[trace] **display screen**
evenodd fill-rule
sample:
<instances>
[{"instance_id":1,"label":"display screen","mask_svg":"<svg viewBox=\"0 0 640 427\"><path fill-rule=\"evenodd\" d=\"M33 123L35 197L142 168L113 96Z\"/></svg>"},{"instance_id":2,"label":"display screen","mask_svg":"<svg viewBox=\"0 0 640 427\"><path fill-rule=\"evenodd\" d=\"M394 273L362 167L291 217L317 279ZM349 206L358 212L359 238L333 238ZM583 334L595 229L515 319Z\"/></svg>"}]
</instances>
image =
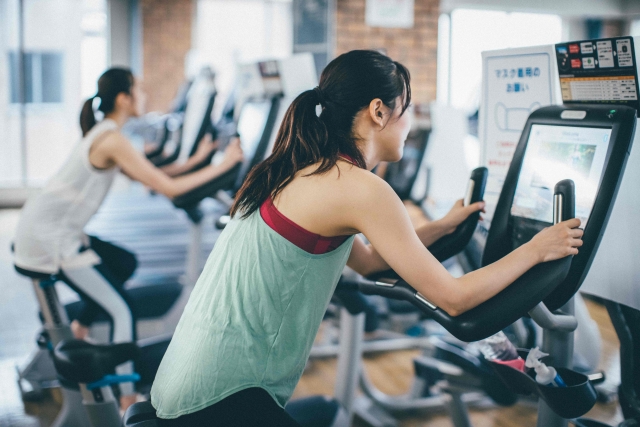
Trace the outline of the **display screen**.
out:
<instances>
[{"instance_id":1,"label":"display screen","mask_svg":"<svg viewBox=\"0 0 640 427\"><path fill-rule=\"evenodd\" d=\"M565 179L571 179L575 182L576 202L576 217L582 221L581 227L585 226L594 203L602 174L611 134L611 128L596 128L542 125L532 125L510 215L551 223L553 215L553 193L556 183Z\"/></svg>"},{"instance_id":2,"label":"display screen","mask_svg":"<svg viewBox=\"0 0 640 427\"><path fill-rule=\"evenodd\" d=\"M245 158L249 159L253 157L262 137L268 119L272 104L270 100L262 101L251 101L244 104L240 114L237 127L237 131L240 136L241 143Z\"/></svg>"}]
</instances>

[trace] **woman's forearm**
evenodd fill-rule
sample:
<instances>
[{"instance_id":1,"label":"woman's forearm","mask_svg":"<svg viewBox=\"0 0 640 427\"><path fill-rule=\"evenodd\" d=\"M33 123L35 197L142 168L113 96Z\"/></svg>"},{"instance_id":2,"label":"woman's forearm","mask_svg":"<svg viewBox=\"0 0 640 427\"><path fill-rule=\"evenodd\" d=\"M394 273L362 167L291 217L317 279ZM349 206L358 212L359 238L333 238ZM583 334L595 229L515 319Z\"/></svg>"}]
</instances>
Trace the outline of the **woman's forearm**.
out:
<instances>
[{"instance_id":1,"label":"woman's forearm","mask_svg":"<svg viewBox=\"0 0 640 427\"><path fill-rule=\"evenodd\" d=\"M178 164L172 163L159 168L168 176L173 177L188 172L191 168L187 161L182 164Z\"/></svg>"},{"instance_id":2,"label":"woman's forearm","mask_svg":"<svg viewBox=\"0 0 640 427\"><path fill-rule=\"evenodd\" d=\"M196 159L195 156L191 156L183 163L179 164L173 163L163 166L160 168L163 172L169 176L173 177L187 173L193 169L202 159Z\"/></svg>"},{"instance_id":3,"label":"woman's forearm","mask_svg":"<svg viewBox=\"0 0 640 427\"><path fill-rule=\"evenodd\" d=\"M230 170L234 165L227 162L216 165L209 165L195 172L174 178L168 178L169 181L168 186L165 191L161 191L168 197L173 198L188 192L212 180Z\"/></svg>"},{"instance_id":4,"label":"woman's forearm","mask_svg":"<svg viewBox=\"0 0 640 427\"><path fill-rule=\"evenodd\" d=\"M451 228L443 220L436 220L428 223L416 229L416 234L425 247L429 246L439 239L451 233L456 228ZM362 267L365 274L365 276L374 273L391 269L388 264L371 244L367 244L368 253L366 267Z\"/></svg>"},{"instance_id":5,"label":"woman's forearm","mask_svg":"<svg viewBox=\"0 0 640 427\"><path fill-rule=\"evenodd\" d=\"M456 289L451 294L454 300L450 302L450 307L447 311L452 315L458 315L475 307L494 296L511 284L526 272L541 261L535 249L529 244L524 244L501 259L487 266L469 273L455 280Z\"/></svg>"},{"instance_id":6,"label":"woman's forearm","mask_svg":"<svg viewBox=\"0 0 640 427\"><path fill-rule=\"evenodd\" d=\"M447 235L452 233L456 228L449 226L447 222L442 219L441 220L431 221L416 229L416 233L424 246L428 247L434 243L441 238Z\"/></svg>"}]
</instances>

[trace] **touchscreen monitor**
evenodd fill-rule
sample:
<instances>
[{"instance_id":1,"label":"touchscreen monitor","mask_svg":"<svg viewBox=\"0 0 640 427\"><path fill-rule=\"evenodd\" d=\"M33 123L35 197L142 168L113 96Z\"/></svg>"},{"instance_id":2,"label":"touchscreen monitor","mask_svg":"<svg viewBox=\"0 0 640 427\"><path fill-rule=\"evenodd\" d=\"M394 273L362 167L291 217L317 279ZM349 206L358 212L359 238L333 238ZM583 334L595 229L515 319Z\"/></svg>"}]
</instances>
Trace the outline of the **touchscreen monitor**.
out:
<instances>
[{"instance_id":1,"label":"touchscreen monitor","mask_svg":"<svg viewBox=\"0 0 640 427\"><path fill-rule=\"evenodd\" d=\"M510 215L551 223L553 214L553 192L556 183L564 179L571 179L575 182L576 202L576 217L582 221L581 228L586 225L597 194L609 145L611 132L611 128L598 128L544 125L533 124L531 129Z\"/></svg>"},{"instance_id":2,"label":"touchscreen monitor","mask_svg":"<svg viewBox=\"0 0 640 427\"><path fill-rule=\"evenodd\" d=\"M240 136L241 144L245 158L252 158L260 142L268 119L272 104L270 100L262 101L251 101L244 104L241 111L237 127L237 131Z\"/></svg>"}]
</instances>

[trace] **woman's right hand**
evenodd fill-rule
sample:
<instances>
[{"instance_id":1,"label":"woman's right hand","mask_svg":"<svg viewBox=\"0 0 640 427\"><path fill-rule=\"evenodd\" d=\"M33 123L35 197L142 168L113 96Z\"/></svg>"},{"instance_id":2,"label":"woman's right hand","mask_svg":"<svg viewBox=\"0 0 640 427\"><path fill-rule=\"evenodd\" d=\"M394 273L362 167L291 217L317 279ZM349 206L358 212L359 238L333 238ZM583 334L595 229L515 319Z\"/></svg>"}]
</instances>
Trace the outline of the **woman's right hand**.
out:
<instances>
[{"instance_id":1,"label":"woman's right hand","mask_svg":"<svg viewBox=\"0 0 640 427\"><path fill-rule=\"evenodd\" d=\"M203 161L214 151L218 148L219 142L218 140L213 141L211 134L207 133L200 141L198 145L197 149L194 155L199 162Z\"/></svg>"},{"instance_id":2,"label":"woman's right hand","mask_svg":"<svg viewBox=\"0 0 640 427\"><path fill-rule=\"evenodd\" d=\"M241 143L239 138L234 138L228 145L224 151L224 158L223 162L231 166L236 164L244 159L243 151L241 147Z\"/></svg>"},{"instance_id":3,"label":"woman's right hand","mask_svg":"<svg viewBox=\"0 0 640 427\"><path fill-rule=\"evenodd\" d=\"M578 254L578 249L583 243L582 238L583 234L583 230L578 228L581 222L576 217L544 229L534 236L528 244L537 258L539 262L545 262L563 258L570 255L574 255Z\"/></svg>"}]
</instances>

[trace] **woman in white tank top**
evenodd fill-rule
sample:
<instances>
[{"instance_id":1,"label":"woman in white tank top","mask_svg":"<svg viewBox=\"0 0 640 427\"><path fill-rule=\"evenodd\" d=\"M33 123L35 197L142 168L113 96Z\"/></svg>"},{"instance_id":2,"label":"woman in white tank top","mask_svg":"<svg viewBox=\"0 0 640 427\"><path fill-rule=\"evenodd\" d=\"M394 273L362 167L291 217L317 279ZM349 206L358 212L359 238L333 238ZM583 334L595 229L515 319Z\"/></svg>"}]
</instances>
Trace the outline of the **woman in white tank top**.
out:
<instances>
[{"instance_id":1,"label":"woman in white tank top","mask_svg":"<svg viewBox=\"0 0 640 427\"><path fill-rule=\"evenodd\" d=\"M193 173L174 178L170 175L179 175L203 159L215 148L215 143L200 143L198 151L185 165L172 167L165 171L157 168L132 146L130 142L121 132L122 126L131 118L141 114L144 97L131 72L127 69L111 68L99 78L97 95L85 102L80 117L83 138L76 146L63 166L49 181L41 193L30 199L23 208L15 239L15 264L18 269L58 275L80 294L85 304L79 318L72 322L72 329L77 339L86 338L89 326L101 306L113 320L112 342L125 342L135 340L135 324L123 287L124 283L134 272L136 265L135 256L124 249L84 234L84 228L103 202L117 173L121 170L131 178L170 198L183 194L225 173L243 158L238 140L229 145L221 163L207 166ZM135 397L132 384L122 386L123 407L133 403ZM101 102L98 108L104 115L104 119L97 124L92 106L96 97ZM118 367L118 372L123 374L132 372L131 363Z\"/></svg>"}]
</instances>

